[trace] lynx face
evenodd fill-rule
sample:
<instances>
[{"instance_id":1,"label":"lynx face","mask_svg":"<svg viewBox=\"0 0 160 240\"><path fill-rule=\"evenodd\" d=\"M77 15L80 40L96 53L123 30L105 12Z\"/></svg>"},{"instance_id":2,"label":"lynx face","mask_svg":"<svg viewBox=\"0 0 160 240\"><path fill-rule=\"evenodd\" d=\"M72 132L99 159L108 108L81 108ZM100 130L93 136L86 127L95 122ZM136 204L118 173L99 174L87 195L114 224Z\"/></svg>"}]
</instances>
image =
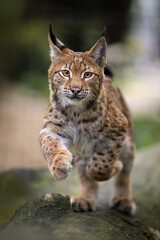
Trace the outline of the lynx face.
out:
<instances>
[{"instance_id":1,"label":"lynx face","mask_svg":"<svg viewBox=\"0 0 160 240\"><path fill-rule=\"evenodd\" d=\"M98 96L102 83L104 68L106 61L106 42L104 37L100 38L98 42L92 47L90 51L86 52L75 52L67 48L56 38L53 39L53 34L50 32L49 39L51 51L50 53L52 62L49 72L51 99L57 102L64 107L71 105L75 105L84 104L88 102L93 102Z\"/></svg>"}]
</instances>

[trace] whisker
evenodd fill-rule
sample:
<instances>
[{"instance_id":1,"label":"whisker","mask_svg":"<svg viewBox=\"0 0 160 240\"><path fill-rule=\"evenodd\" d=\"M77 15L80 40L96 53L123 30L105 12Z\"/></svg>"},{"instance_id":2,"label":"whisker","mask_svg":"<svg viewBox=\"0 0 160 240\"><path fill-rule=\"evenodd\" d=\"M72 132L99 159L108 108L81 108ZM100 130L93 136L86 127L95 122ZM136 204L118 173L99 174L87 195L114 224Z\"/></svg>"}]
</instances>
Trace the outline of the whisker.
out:
<instances>
[{"instance_id":1,"label":"whisker","mask_svg":"<svg viewBox=\"0 0 160 240\"><path fill-rule=\"evenodd\" d=\"M89 94L87 98L92 101L93 100L95 100L96 96L93 94Z\"/></svg>"}]
</instances>

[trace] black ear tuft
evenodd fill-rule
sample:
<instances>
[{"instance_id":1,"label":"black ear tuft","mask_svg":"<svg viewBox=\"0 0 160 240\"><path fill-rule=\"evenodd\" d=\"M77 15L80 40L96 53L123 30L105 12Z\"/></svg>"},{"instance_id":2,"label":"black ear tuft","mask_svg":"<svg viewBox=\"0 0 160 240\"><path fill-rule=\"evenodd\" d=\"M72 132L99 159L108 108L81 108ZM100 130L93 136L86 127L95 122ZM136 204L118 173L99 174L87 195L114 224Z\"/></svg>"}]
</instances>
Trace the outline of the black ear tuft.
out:
<instances>
[{"instance_id":1,"label":"black ear tuft","mask_svg":"<svg viewBox=\"0 0 160 240\"><path fill-rule=\"evenodd\" d=\"M105 34L106 30L106 26L105 25L101 36L102 38Z\"/></svg>"},{"instance_id":2,"label":"black ear tuft","mask_svg":"<svg viewBox=\"0 0 160 240\"><path fill-rule=\"evenodd\" d=\"M50 38L53 44L58 47L62 52L66 47L58 38L56 38L52 31L52 26L53 25L49 24L49 32Z\"/></svg>"},{"instance_id":3,"label":"black ear tuft","mask_svg":"<svg viewBox=\"0 0 160 240\"><path fill-rule=\"evenodd\" d=\"M49 29L50 37L54 45L55 44L56 46L56 38L52 31L52 26L53 25L49 24Z\"/></svg>"}]
</instances>

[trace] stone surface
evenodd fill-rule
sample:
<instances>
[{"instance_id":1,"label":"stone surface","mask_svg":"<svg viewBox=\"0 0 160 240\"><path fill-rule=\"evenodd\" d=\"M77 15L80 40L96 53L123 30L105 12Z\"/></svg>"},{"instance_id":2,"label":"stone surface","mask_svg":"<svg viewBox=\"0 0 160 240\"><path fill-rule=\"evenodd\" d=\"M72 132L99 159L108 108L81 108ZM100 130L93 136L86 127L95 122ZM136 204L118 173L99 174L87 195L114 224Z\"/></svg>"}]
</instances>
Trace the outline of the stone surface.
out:
<instances>
[{"instance_id":1,"label":"stone surface","mask_svg":"<svg viewBox=\"0 0 160 240\"><path fill-rule=\"evenodd\" d=\"M137 203L138 209L136 215L133 217L127 216L109 208L107 197L112 191L112 181L106 182L100 184L100 197L98 201L98 208L96 212L80 213L75 213L71 210L68 196L65 197L59 194L48 194L41 195L40 193L44 192L43 188L50 185L45 192L52 189L52 191L72 195L78 192L76 185L77 183L76 173L73 171L70 177L63 184L50 180L45 170L38 173L32 172L32 193L35 188L35 185L37 181L41 182L42 188L39 188L39 193L40 197L34 197L18 206L16 211L11 219L10 223L0 232L0 239L23 239L23 240L31 238L37 240L46 239L69 240L73 238L77 240L86 239L91 239L95 240L102 239L120 240L133 239L137 240L141 239L158 240L160 239L159 225L160 225L160 190L159 186L160 178L160 167L159 163L160 153L159 143L150 149L138 154L137 156L133 173L133 186L134 198ZM46 178L42 182L42 178ZM1 179L1 183L5 180Z\"/></svg>"},{"instance_id":2,"label":"stone surface","mask_svg":"<svg viewBox=\"0 0 160 240\"><path fill-rule=\"evenodd\" d=\"M17 209L11 220L10 224L8 226L0 235L0 239L8 239L13 236L20 240L23 235L23 239L27 239L30 237L34 237L34 239L43 239L44 235L46 239L70 239L74 238L78 240L83 239L110 239L114 240L119 239L134 239L138 240L143 239L159 239L154 237L156 230L151 229L144 223L140 220L134 217L125 216L120 213L113 210L106 209L102 211L100 209L93 213L92 212L84 213L75 213L71 210L68 196L64 197L58 194L53 194L49 197L43 196L39 198L35 198L17 207ZM158 237L158 231L157 234Z\"/></svg>"}]
</instances>

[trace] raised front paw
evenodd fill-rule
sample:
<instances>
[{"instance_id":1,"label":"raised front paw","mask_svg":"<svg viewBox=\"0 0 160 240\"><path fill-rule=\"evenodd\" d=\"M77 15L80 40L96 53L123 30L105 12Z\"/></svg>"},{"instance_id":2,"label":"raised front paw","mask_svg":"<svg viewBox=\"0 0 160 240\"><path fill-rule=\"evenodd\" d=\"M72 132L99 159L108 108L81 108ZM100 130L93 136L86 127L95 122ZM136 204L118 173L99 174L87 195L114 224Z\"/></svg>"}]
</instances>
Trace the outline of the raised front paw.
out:
<instances>
[{"instance_id":1,"label":"raised front paw","mask_svg":"<svg viewBox=\"0 0 160 240\"><path fill-rule=\"evenodd\" d=\"M124 197L114 197L112 201L112 208L116 209L128 215L134 215L136 211L136 207L137 208L135 203L134 201Z\"/></svg>"},{"instance_id":2,"label":"raised front paw","mask_svg":"<svg viewBox=\"0 0 160 240\"><path fill-rule=\"evenodd\" d=\"M75 198L71 198L71 206L73 211L76 212L83 212L92 211L96 210L95 203L93 199L86 197L73 197Z\"/></svg>"},{"instance_id":3,"label":"raised front paw","mask_svg":"<svg viewBox=\"0 0 160 240\"><path fill-rule=\"evenodd\" d=\"M70 174L70 170L72 167L71 163L72 161L72 154L65 150L62 151L56 155L56 156L53 161L49 164L49 169L51 173L54 177L55 179L59 181L64 179Z\"/></svg>"}]
</instances>

